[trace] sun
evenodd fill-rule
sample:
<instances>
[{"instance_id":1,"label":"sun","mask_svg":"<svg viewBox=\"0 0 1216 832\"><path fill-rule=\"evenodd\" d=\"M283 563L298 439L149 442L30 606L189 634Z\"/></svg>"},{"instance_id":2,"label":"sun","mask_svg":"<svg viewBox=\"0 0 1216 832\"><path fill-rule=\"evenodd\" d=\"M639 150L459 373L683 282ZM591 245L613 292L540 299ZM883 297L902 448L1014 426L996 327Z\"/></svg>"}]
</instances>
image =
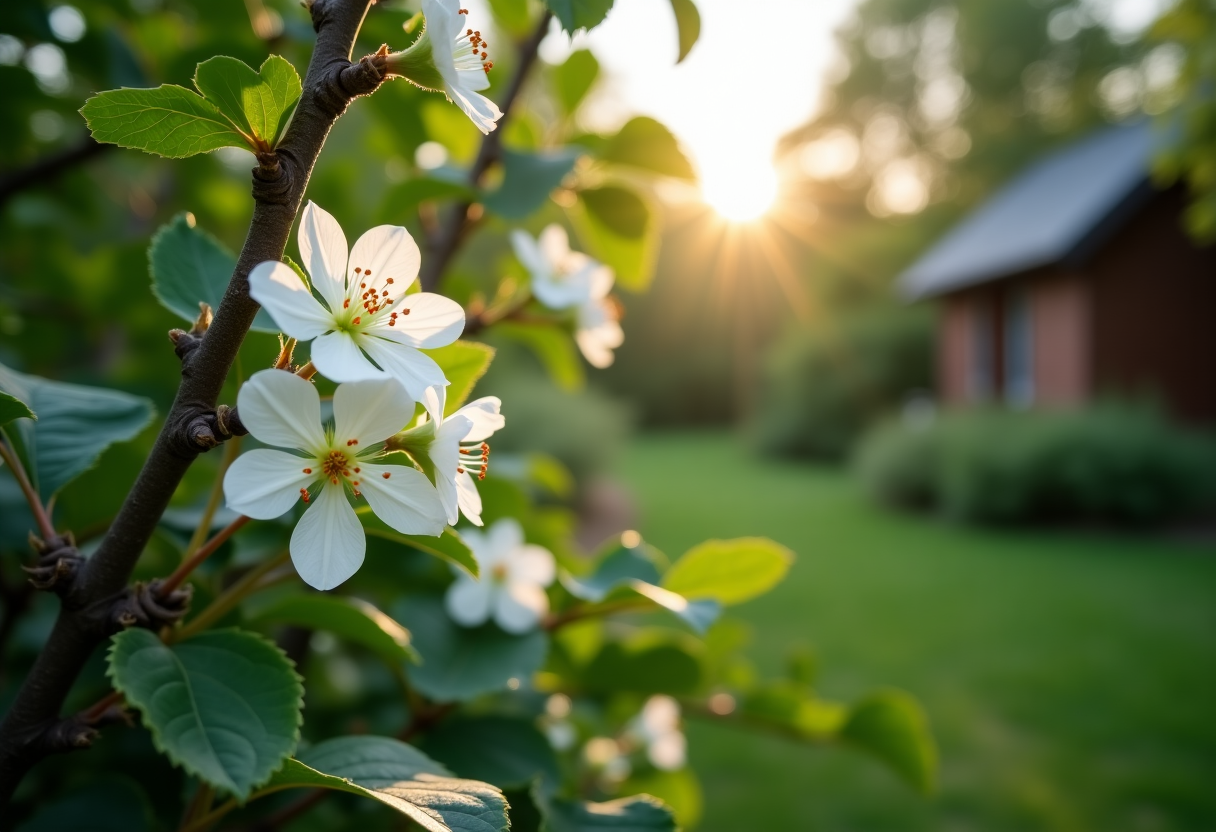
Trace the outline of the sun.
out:
<instances>
[{"instance_id":1,"label":"sun","mask_svg":"<svg viewBox=\"0 0 1216 832\"><path fill-rule=\"evenodd\" d=\"M767 160L758 158L749 162L736 159L705 165L702 175L702 199L726 220L736 223L746 223L758 220L772 208L778 194L778 182L775 170Z\"/></svg>"}]
</instances>

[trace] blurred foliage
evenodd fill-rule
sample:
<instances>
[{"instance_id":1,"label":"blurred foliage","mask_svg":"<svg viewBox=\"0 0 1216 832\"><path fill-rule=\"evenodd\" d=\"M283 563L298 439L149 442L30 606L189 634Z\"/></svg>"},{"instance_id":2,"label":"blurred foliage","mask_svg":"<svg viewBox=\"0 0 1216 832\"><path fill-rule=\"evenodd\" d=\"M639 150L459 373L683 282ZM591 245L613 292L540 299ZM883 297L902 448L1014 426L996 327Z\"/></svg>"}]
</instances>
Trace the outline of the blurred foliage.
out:
<instances>
[{"instance_id":1,"label":"blurred foliage","mask_svg":"<svg viewBox=\"0 0 1216 832\"><path fill-rule=\"evenodd\" d=\"M947 414L928 424L889 424L872 431L859 448L855 465L861 481L873 498L891 505L935 511L957 520L986 523L1099 521L1130 524L1151 524L1186 518L1216 508L1216 436L1175 428L1153 407L1104 403L1073 412L1019 412L983 410Z\"/></svg>"},{"instance_id":2,"label":"blurred foliage","mask_svg":"<svg viewBox=\"0 0 1216 832\"><path fill-rule=\"evenodd\" d=\"M1186 213L1187 228L1197 240L1210 243L1216 239L1216 5L1206 0L1178 0L1153 26L1149 37L1162 50L1169 50L1181 64L1174 92L1177 102L1166 118L1167 130L1176 131L1177 140L1159 162L1159 172L1165 179L1184 178L1191 189L1193 201Z\"/></svg>"},{"instance_id":3,"label":"blurred foliage","mask_svg":"<svg viewBox=\"0 0 1216 832\"><path fill-rule=\"evenodd\" d=\"M764 389L754 430L756 443L763 452L781 457L798 456L840 461L848 455L858 437L874 422L895 412L912 394L925 394L931 387L934 317L925 306L913 309L879 307L833 321L831 326L789 331L767 357Z\"/></svg>"}]
</instances>

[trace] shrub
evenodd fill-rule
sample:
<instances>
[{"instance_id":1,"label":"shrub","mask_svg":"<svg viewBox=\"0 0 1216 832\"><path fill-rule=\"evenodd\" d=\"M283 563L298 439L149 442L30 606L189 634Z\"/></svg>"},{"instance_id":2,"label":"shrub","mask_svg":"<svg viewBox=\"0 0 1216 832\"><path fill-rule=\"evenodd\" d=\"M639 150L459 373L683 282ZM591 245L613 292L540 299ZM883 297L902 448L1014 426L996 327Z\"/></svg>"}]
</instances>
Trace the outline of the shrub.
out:
<instances>
[{"instance_id":1,"label":"shrub","mask_svg":"<svg viewBox=\"0 0 1216 832\"><path fill-rule=\"evenodd\" d=\"M756 440L762 452L838 461L844 459L867 427L896 410L909 393L931 386L932 317L926 309L884 308L849 317L832 330L800 329L783 338L769 356L756 427Z\"/></svg>"},{"instance_id":2,"label":"shrub","mask_svg":"<svg viewBox=\"0 0 1216 832\"><path fill-rule=\"evenodd\" d=\"M1179 429L1153 408L1106 403L1073 412L1020 412L981 410L949 414L922 428L888 423L870 433L860 445L854 467L866 491L882 503L904 507L934 510L957 520L991 523L1091 520L1136 524L1160 523L1212 507L1216 500L1216 437Z\"/></svg>"}]
</instances>

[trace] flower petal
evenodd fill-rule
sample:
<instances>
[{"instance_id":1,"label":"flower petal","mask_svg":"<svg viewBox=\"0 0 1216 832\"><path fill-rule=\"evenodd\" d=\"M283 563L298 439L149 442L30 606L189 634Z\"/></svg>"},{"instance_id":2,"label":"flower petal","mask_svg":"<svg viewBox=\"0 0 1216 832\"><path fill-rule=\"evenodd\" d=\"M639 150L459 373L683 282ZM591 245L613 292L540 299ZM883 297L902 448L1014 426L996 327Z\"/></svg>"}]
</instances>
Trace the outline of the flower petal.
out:
<instances>
[{"instance_id":1,"label":"flower petal","mask_svg":"<svg viewBox=\"0 0 1216 832\"><path fill-rule=\"evenodd\" d=\"M362 340L361 344L371 357L390 375L402 384L413 400L422 402L427 406L432 418L439 419L443 415L429 410L436 397L426 397L426 389L433 386L447 386L448 382L439 366L428 356L411 347L374 337L367 337Z\"/></svg>"},{"instance_id":2,"label":"flower petal","mask_svg":"<svg viewBox=\"0 0 1216 832\"><path fill-rule=\"evenodd\" d=\"M556 574L556 566L554 557L550 551L538 545L526 544L516 549L511 557L510 568L510 577L513 582L518 581L536 584L542 586L549 586L553 581Z\"/></svg>"},{"instance_id":3,"label":"flower petal","mask_svg":"<svg viewBox=\"0 0 1216 832\"><path fill-rule=\"evenodd\" d=\"M436 491L424 474L414 468L401 465L377 465L361 461L359 488L374 513L387 524L403 534L440 535L445 525L445 513Z\"/></svg>"},{"instance_id":4,"label":"flower petal","mask_svg":"<svg viewBox=\"0 0 1216 832\"><path fill-rule=\"evenodd\" d=\"M535 584L519 583L509 583L495 594L493 601L493 612L496 623L504 630L510 633L520 635L535 629L549 609L548 598L544 590Z\"/></svg>"},{"instance_id":5,"label":"flower petal","mask_svg":"<svg viewBox=\"0 0 1216 832\"><path fill-rule=\"evenodd\" d=\"M242 423L256 439L266 444L282 447L303 449L311 453L319 451L326 444L321 425L319 394L311 383L289 372L271 369L257 372L240 388L237 401Z\"/></svg>"},{"instance_id":6,"label":"flower petal","mask_svg":"<svg viewBox=\"0 0 1216 832\"><path fill-rule=\"evenodd\" d=\"M459 510L466 518L476 526L483 526L481 515L483 505L473 477L466 472L456 474L455 483Z\"/></svg>"},{"instance_id":7,"label":"flower petal","mask_svg":"<svg viewBox=\"0 0 1216 832\"><path fill-rule=\"evenodd\" d=\"M227 505L232 510L256 519L269 520L280 516L292 508L301 495L300 490L319 478L317 473L304 474L303 469L308 468L319 471L315 464L306 459L281 451L270 449L254 449L243 454L235 460L225 473L223 487Z\"/></svg>"},{"instance_id":8,"label":"flower petal","mask_svg":"<svg viewBox=\"0 0 1216 832\"><path fill-rule=\"evenodd\" d=\"M489 527L485 533L487 553L499 560L506 560L510 558L512 553L524 543L524 535L521 525L513 518L507 517L499 520Z\"/></svg>"},{"instance_id":9,"label":"flower petal","mask_svg":"<svg viewBox=\"0 0 1216 832\"><path fill-rule=\"evenodd\" d=\"M342 383L336 389L333 400L335 427L335 439L340 443L356 439L355 451L365 450L371 445L382 441L405 428L413 417L415 405L400 383L390 378Z\"/></svg>"},{"instance_id":10,"label":"flower petal","mask_svg":"<svg viewBox=\"0 0 1216 832\"><path fill-rule=\"evenodd\" d=\"M536 241L526 232L521 229L516 229L510 232L510 241L517 259L532 276L549 273L550 269Z\"/></svg>"},{"instance_id":11,"label":"flower petal","mask_svg":"<svg viewBox=\"0 0 1216 832\"><path fill-rule=\"evenodd\" d=\"M310 340L333 328L332 316L314 297L294 270L282 262L266 261L254 267L248 276L250 296L265 308L284 333L300 340Z\"/></svg>"},{"instance_id":12,"label":"flower petal","mask_svg":"<svg viewBox=\"0 0 1216 832\"><path fill-rule=\"evenodd\" d=\"M444 509L448 523L453 525L459 520L459 507L458 492L456 483L457 471L461 463L459 448L460 441L469 430L472 423L466 417L455 415L441 423L427 452L435 471L435 486Z\"/></svg>"},{"instance_id":13,"label":"flower petal","mask_svg":"<svg viewBox=\"0 0 1216 832\"><path fill-rule=\"evenodd\" d=\"M418 276L421 260L420 251L415 241L406 229L400 226L382 225L368 230L356 242L350 256L348 278L352 286L361 282L367 282L370 288L379 290L387 285L387 280L392 279L394 288L402 292L410 286ZM354 273L356 268L363 269L361 274ZM395 296L396 292L390 291L390 296Z\"/></svg>"},{"instance_id":14,"label":"flower petal","mask_svg":"<svg viewBox=\"0 0 1216 832\"><path fill-rule=\"evenodd\" d=\"M591 300L600 300L607 296L613 286L615 275L612 268L592 261L592 271L589 279Z\"/></svg>"},{"instance_id":15,"label":"flower petal","mask_svg":"<svg viewBox=\"0 0 1216 832\"><path fill-rule=\"evenodd\" d=\"M311 352L311 360L322 374L332 380L340 382L350 382L370 380L382 380L386 378L386 374L371 363L361 351L351 335L343 331L336 331L319 337L313 341Z\"/></svg>"},{"instance_id":16,"label":"flower petal","mask_svg":"<svg viewBox=\"0 0 1216 832\"><path fill-rule=\"evenodd\" d=\"M365 535L342 487L325 484L297 525L292 535L289 548L293 564L303 580L312 587L322 590L332 589L350 578L360 567L364 559L366 547Z\"/></svg>"},{"instance_id":17,"label":"flower petal","mask_svg":"<svg viewBox=\"0 0 1216 832\"><path fill-rule=\"evenodd\" d=\"M402 298L394 310L401 312L394 326L388 327L386 316L378 319L372 330L375 335L411 347L432 349L448 345L455 341L464 330L465 314L462 307L450 299L434 293L416 293Z\"/></svg>"},{"instance_id":18,"label":"flower petal","mask_svg":"<svg viewBox=\"0 0 1216 832\"><path fill-rule=\"evenodd\" d=\"M489 396L480 398L466 404L455 412L452 416L460 416L468 419L471 423L471 429L464 435L462 442L478 442L483 441L505 426L505 418L500 414L501 406L501 400L497 397Z\"/></svg>"},{"instance_id":19,"label":"flower petal","mask_svg":"<svg viewBox=\"0 0 1216 832\"><path fill-rule=\"evenodd\" d=\"M459 624L466 627L474 627L485 623L490 616L491 597L494 593L494 588L489 581L481 582L469 577L458 577L456 581L450 585L445 596L445 606L450 617Z\"/></svg>"},{"instance_id":20,"label":"flower petal","mask_svg":"<svg viewBox=\"0 0 1216 832\"><path fill-rule=\"evenodd\" d=\"M678 770L684 766L686 759L686 739L683 733L676 731L670 731L659 736L648 745L647 755L651 763L658 769L668 771Z\"/></svg>"},{"instance_id":21,"label":"flower petal","mask_svg":"<svg viewBox=\"0 0 1216 832\"><path fill-rule=\"evenodd\" d=\"M552 223L543 229L537 240L540 252L552 271L563 271L572 252L570 248L568 235L564 227L556 223Z\"/></svg>"},{"instance_id":22,"label":"flower petal","mask_svg":"<svg viewBox=\"0 0 1216 832\"><path fill-rule=\"evenodd\" d=\"M341 310L345 294L345 280L348 246L345 236L340 226L333 217L310 200L303 210L298 235L298 243L302 260L314 286L334 312Z\"/></svg>"},{"instance_id":23,"label":"flower petal","mask_svg":"<svg viewBox=\"0 0 1216 832\"><path fill-rule=\"evenodd\" d=\"M449 98L472 120L474 124L484 135L496 129L496 123L503 115L495 103L478 92L448 85L445 91Z\"/></svg>"}]
</instances>

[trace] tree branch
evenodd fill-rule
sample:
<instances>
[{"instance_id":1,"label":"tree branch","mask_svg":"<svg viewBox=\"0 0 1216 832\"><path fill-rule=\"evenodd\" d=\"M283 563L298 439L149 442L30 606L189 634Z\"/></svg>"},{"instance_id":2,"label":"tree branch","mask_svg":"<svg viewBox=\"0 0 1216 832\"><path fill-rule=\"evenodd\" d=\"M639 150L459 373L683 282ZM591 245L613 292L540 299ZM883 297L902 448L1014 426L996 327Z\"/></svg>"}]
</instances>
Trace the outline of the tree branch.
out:
<instances>
[{"instance_id":1,"label":"tree branch","mask_svg":"<svg viewBox=\"0 0 1216 832\"><path fill-rule=\"evenodd\" d=\"M536 27L525 42L520 46L516 68L499 107L503 114L497 129L484 136L477 157L468 172L467 181L470 187L478 188L491 165L499 159L503 126L536 59L540 43L548 32L551 13L545 10L541 15ZM455 255L464 237L476 222L470 216L471 202L462 202L450 208L434 237L427 240L427 256L422 263L419 280L423 291L433 291Z\"/></svg>"},{"instance_id":2,"label":"tree branch","mask_svg":"<svg viewBox=\"0 0 1216 832\"><path fill-rule=\"evenodd\" d=\"M27 167L9 172L0 177L0 207L21 191L47 182L52 178L79 164L92 159L113 146L97 143L91 136L85 136L82 140L37 160Z\"/></svg>"},{"instance_id":3,"label":"tree branch","mask_svg":"<svg viewBox=\"0 0 1216 832\"><path fill-rule=\"evenodd\" d=\"M263 155L253 175L254 210L245 244L216 316L197 346L182 360L182 377L178 393L153 448L123 506L95 554L84 565L74 588L74 604L62 606L52 634L0 726L0 811L7 804L18 783L33 764L54 749L42 741L56 727L63 704L83 665L108 633L105 624L85 612L102 601L125 591L132 571L179 482L197 455L208 446L192 428L200 417L214 416L218 395L259 306L249 297L247 275L256 263L281 258L311 172L332 125L355 97L373 92L383 80L382 61L370 56L352 65L349 55L371 0L314 0L310 9L318 37L291 126L275 154Z\"/></svg>"}]
</instances>

